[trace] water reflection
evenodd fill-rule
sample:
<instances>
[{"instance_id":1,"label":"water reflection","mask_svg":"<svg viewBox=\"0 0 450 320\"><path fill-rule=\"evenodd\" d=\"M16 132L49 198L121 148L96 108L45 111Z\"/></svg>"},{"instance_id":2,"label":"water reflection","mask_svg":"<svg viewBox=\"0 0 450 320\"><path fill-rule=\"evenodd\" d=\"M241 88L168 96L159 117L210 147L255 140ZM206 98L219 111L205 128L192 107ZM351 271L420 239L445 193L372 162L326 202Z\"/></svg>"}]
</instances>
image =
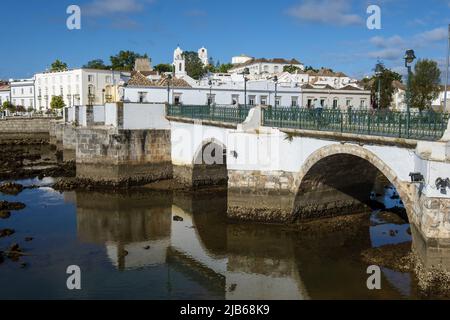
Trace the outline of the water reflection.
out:
<instances>
[{"instance_id":1,"label":"water reflection","mask_svg":"<svg viewBox=\"0 0 450 320\"><path fill-rule=\"evenodd\" d=\"M160 265L166 263L166 253L170 245L171 235L171 209L169 205L171 201L171 196L159 194L107 194L87 192L76 192L78 238L82 241L90 243L105 244L108 256L114 266L120 270L140 268L153 265Z\"/></svg>"},{"instance_id":2,"label":"water reflection","mask_svg":"<svg viewBox=\"0 0 450 320\"><path fill-rule=\"evenodd\" d=\"M370 247L383 244L383 235L372 228L383 228L383 224L371 227L369 218L364 217L340 228L320 224L310 230L297 231L277 226L238 224L226 224L226 193L171 194L142 191L134 191L127 194L106 194L91 192L77 192L76 197L78 238L83 242L104 245L111 264L120 271L126 271L164 265L168 269L163 276L167 278L168 296L177 297L177 279L181 277L193 282L211 297L222 299L298 299L321 298L393 298L411 295L409 274L396 273L388 269L384 269L384 279L389 285L381 292L368 291L366 285L366 267L360 258L360 252Z\"/></svg>"}]
</instances>

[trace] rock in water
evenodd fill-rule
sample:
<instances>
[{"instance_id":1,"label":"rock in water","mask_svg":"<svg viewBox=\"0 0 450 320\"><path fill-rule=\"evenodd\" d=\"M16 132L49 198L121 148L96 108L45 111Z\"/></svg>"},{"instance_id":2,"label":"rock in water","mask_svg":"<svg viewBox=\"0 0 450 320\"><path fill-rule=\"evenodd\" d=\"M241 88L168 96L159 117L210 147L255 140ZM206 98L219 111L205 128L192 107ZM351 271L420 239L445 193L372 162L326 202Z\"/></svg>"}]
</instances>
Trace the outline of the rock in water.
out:
<instances>
[{"instance_id":1,"label":"rock in water","mask_svg":"<svg viewBox=\"0 0 450 320\"><path fill-rule=\"evenodd\" d=\"M15 231L11 229L1 229L0 232L0 238L6 237L10 236L15 233Z\"/></svg>"},{"instance_id":2,"label":"rock in water","mask_svg":"<svg viewBox=\"0 0 450 320\"><path fill-rule=\"evenodd\" d=\"M0 201L0 211L3 210L21 210L25 208L26 206L25 204L18 202L14 202Z\"/></svg>"},{"instance_id":3,"label":"rock in water","mask_svg":"<svg viewBox=\"0 0 450 320\"><path fill-rule=\"evenodd\" d=\"M8 211L0 211L0 219L8 219L11 215L12 214Z\"/></svg>"},{"instance_id":4,"label":"rock in water","mask_svg":"<svg viewBox=\"0 0 450 320\"><path fill-rule=\"evenodd\" d=\"M10 182L8 182L0 185L0 192L5 194L12 195L16 195L23 191L23 187L22 185Z\"/></svg>"}]
</instances>

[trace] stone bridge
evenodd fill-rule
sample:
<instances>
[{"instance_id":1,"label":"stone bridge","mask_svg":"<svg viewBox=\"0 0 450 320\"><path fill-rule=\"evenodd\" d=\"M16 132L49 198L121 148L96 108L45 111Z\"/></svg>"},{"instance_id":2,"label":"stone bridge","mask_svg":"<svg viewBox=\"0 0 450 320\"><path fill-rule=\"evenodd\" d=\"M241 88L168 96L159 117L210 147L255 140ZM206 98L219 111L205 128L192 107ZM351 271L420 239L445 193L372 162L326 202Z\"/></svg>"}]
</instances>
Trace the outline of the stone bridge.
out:
<instances>
[{"instance_id":1,"label":"stone bridge","mask_svg":"<svg viewBox=\"0 0 450 320\"><path fill-rule=\"evenodd\" d=\"M408 119L406 132L400 118L398 133L392 134L392 125L367 122L367 131L355 131L355 118L341 118L334 122L313 119L303 123L298 114L288 119L273 117L269 119L265 110L259 106L246 111L236 108L209 109L205 115L203 106L200 111L183 107L176 109L161 105L129 104L112 104L99 111L85 106L82 124L65 116L66 124L58 124L64 132L77 132L72 147L76 149L77 175L80 179L93 179L100 182L109 181L119 184L143 183L172 178L188 187L195 188L208 185L225 184L228 188L228 216L233 219L263 222L292 223L298 220L352 213L367 210L367 201L371 191L380 191L389 183L395 187L406 209L409 220L429 243L450 244L450 188L445 182L450 176L450 125L446 117L440 126ZM412 183L411 173L420 179Z\"/></svg>"}]
</instances>

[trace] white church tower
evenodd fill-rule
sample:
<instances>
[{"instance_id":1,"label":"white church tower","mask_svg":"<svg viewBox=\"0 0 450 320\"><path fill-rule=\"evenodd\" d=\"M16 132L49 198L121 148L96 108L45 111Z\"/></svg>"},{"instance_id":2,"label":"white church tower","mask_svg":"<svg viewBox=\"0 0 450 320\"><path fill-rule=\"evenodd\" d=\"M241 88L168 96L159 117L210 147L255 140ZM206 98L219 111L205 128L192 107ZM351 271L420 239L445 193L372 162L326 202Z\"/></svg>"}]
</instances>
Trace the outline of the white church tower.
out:
<instances>
[{"instance_id":1,"label":"white church tower","mask_svg":"<svg viewBox=\"0 0 450 320\"><path fill-rule=\"evenodd\" d=\"M185 66L185 60L183 56L183 52L179 46L175 49L174 53L173 64L175 72L175 76L177 77L186 75Z\"/></svg>"},{"instance_id":2,"label":"white church tower","mask_svg":"<svg viewBox=\"0 0 450 320\"><path fill-rule=\"evenodd\" d=\"M200 60L201 60L204 65L204 66L208 66L209 64L207 48L203 47L198 50L198 56Z\"/></svg>"}]
</instances>

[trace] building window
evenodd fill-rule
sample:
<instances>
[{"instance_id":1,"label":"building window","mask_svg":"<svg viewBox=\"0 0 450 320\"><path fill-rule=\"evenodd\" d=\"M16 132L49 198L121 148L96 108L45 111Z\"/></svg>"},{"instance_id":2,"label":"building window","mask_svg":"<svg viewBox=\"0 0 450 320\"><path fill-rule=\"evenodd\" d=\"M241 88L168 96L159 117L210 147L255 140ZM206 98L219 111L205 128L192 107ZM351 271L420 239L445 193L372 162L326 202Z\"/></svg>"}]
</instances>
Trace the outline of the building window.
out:
<instances>
[{"instance_id":1,"label":"building window","mask_svg":"<svg viewBox=\"0 0 450 320\"><path fill-rule=\"evenodd\" d=\"M21 92L21 94L24 95L24 89L22 87Z\"/></svg>"},{"instance_id":2,"label":"building window","mask_svg":"<svg viewBox=\"0 0 450 320\"><path fill-rule=\"evenodd\" d=\"M207 94L207 104L210 105L215 103L215 94Z\"/></svg>"},{"instance_id":3,"label":"building window","mask_svg":"<svg viewBox=\"0 0 450 320\"><path fill-rule=\"evenodd\" d=\"M94 82L94 76L92 75L88 75L88 82Z\"/></svg>"},{"instance_id":4,"label":"building window","mask_svg":"<svg viewBox=\"0 0 450 320\"><path fill-rule=\"evenodd\" d=\"M349 107L351 106L352 101L349 97L346 101L346 106Z\"/></svg>"},{"instance_id":5,"label":"building window","mask_svg":"<svg viewBox=\"0 0 450 320\"><path fill-rule=\"evenodd\" d=\"M298 97L292 97L291 100L291 107L297 107L298 105Z\"/></svg>"},{"instance_id":6,"label":"building window","mask_svg":"<svg viewBox=\"0 0 450 320\"><path fill-rule=\"evenodd\" d=\"M33 88L30 88L29 92L30 90L30 94L33 94Z\"/></svg>"},{"instance_id":7,"label":"building window","mask_svg":"<svg viewBox=\"0 0 450 320\"><path fill-rule=\"evenodd\" d=\"M363 108L367 107L366 106L366 100L365 99L361 99L360 103L360 107Z\"/></svg>"},{"instance_id":8,"label":"building window","mask_svg":"<svg viewBox=\"0 0 450 320\"><path fill-rule=\"evenodd\" d=\"M181 105L181 93L174 93L173 98L173 104L177 106L180 105Z\"/></svg>"},{"instance_id":9,"label":"building window","mask_svg":"<svg viewBox=\"0 0 450 320\"><path fill-rule=\"evenodd\" d=\"M249 97L249 105L253 106L254 104L255 106L255 102L256 96L252 95L250 96Z\"/></svg>"},{"instance_id":10,"label":"building window","mask_svg":"<svg viewBox=\"0 0 450 320\"><path fill-rule=\"evenodd\" d=\"M336 97L333 101L333 108L336 109L338 108L338 100Z\"/></svg>"},{"instance_id":11,"label":"building window","mask_svg":"<svg viewBox=\"0 0 450 320\"><path fill-rule=\"evenodd\" d=\"M25 106L25 100L23 99L21 99L21 106Z\"/></svg>"},{"instance_id":12,"label":"building window","mask_svg":"<svg viewBox=\"0 0 450 320\"><path fill-rule=\"evenodd\" d=\"M321 99L320 102L321 106L324 107L325 107L325 99Z\"/></svg>"},{"instance_id":13,"label":"building window","mask_svg":"<svg viewBox=\"0 0 450 320\"><path fill-rule=\"evenodd\" d=\"M281 97L279 96L278 95L275 99L275 106L278 107L281 105Z\"/></svg>"},{"instance_id":14,"label":"building window","mask_svg":"<svg viewBox=\"0 0 450 320\"><path fill-rule=\"evenodd\" d=\"M30 99L29 102L30 107L33 108L34 106L34 104L33 99Z\"/></svg>"},{"instance_id":15,"label":"building window","mask_svg":"<svg viewBox=\"0 0 450 320\"><path fill-rule=\"evenodd\" d=\"M267 96L260 96L260 104L264 106L265 105L267 105Z\"/></svg>"},{"instance_id":16,"label":"building window","mask_svg":"<svg viewBox=\"0 0 450 320\"><path fill-rule=\"evenodd\" d=\"M311 108L312 104L312 100L310 97L307 101L307 108Z\"/></svg>"},{"instance_id":17,"label":"building window","mask_svg":"<svg viewBox=\"0 0 450 320\"><path fill-rule=\"evenodd\" d=\"M105 80L107 84L110 84L111 82L111 76L106 76L106 80Z\"/></svg>"},{"instance_id":18,"label":"building window","mask_svg":"<svg viewBox=\"0 0 450 320\"><path fill-rule=\"evenodd\" d=\"M145 101L145 97L146 99L147 92L139 92L139 103L144 103Z\"/></svg>"}]
</instances>

